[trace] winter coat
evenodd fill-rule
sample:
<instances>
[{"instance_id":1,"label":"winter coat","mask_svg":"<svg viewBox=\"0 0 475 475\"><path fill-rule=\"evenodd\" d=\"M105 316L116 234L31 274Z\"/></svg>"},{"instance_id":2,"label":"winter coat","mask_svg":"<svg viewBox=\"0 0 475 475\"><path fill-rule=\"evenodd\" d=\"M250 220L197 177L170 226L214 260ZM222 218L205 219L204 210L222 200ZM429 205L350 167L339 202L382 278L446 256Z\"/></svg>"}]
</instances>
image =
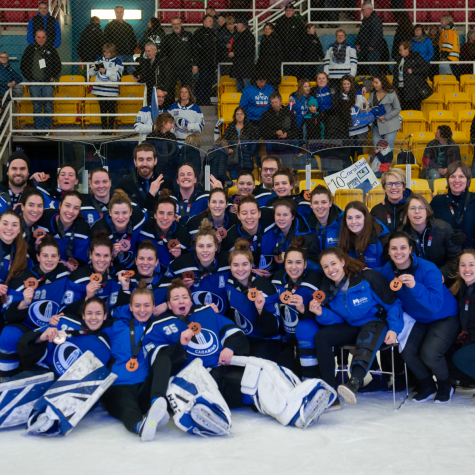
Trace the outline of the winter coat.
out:
<instances>
[{"instance_id":1,"label":"winter coat","mask_svg":"<svg viewBox=\"0 0 475 475\"><path fill-rule=\"evenodd\" d=\"M404 311L417 321L424 323L428 323L445 318L449 316L457 315L457 301L450 293L449 289L442 283L442 277L441 273L435 264L412 254L412 266L408 269L400 272L392 262L388 262L381 271L382 275L390 282L396 277L403 274L409 274L413 275L416 282L415 286L411 289L407 285L403 285L401 289L395 292L402 303Z\"/></svg>"},{"instance_id":2,"label":"winter coat","mask_svg":"<svg viewBox=\"0 0 475 475\"><path fill-rule=\"evenodd\" d=\"M218 44L219 52L218 56L220 62L229 62L228 52L227 46L231 40L236 37L236 31L230 32L225 26L224 29L218 32Z\"/></svg>"},{"instance_id":3,"label":"winter coat","mask_svg":"<svg viewBox=\"0 0 475 475\"><path fill-rule=\"evenodd\" d=\"M277 79L280 83L281 72L282 52L282 45L281 40L277 33L273 32L269 36L263 35L260 40L259 57L256 66L256 70L266 75L268 81L272 81L273 78Z\"/></svg>"},{"instance_id":4,"label":"winter coat","mask_svg":"<svg viewBox=\"0 0 475 475\"><path fill-rule=\"evenodd\" d=\"M246 122L239 137L234 121L228 125L222 137L227 140L230 147L238 151L239 162L241 169L253 170L254 166L252 156L256 153L259 137L256 137L255 129Z\"/></svg>"},{"instance_id":5,"label":"winter coat","mask_svg":"<svg viewBox=\"0 0 475 475\"><path fill-rule=\"evenodd\" d=\"M146 141L154 145L157 155L157 169L167 178L172 182L176 179L176 175L178 163L177 161L179 154L179 150L178 142L175 135L171 131L164 134L158 131L152 133L148 136Z\"/></svg>"},{"instance_id":6,"label":"winter coat","mask_svg":"<svg viewBox=\"0 0 475 475\"><path fill-rule=\"evenodd\" d=\"M391 56L394 61L398 61L400 59L399 48L401 43L405 41L410 41L413 36L413 28L408 29L403 25L397 25L396 31L394 35L392 48L391 52Z\"/></svg>"},{"instance_id":7,"label":"winter coat","mask_svg":"<svg viewBox=\"0 0 475 475\"><path fill-rule=\"evenodd\" d=\"M226 148L216 146L208 151L208 159L210 166L210 173L216 178L224 184L226 181L230 181L227 175L228 157L227 148Z\"/></svg>"},{"instance_id":8,"label":"winter coat","mask_svg":"<svg viewBox=\"0 0 475 475\"><path fill-rule=\"evenodd\" d=\"M324 54L322 46L320 40L316 34L310 34L306 33L303 38L301 56L300 60L303 62L318 62L323 60ZM308 78L309 80L314 78Z\"/></svg>"},{"instance_id":9,"label":"winter coat","mask_svg":"<svg viewBox=\"0 0 475 475\"><path fill-rule=\"evenodd\" d=\"M244 78L250 78L253 76L254 68L255 44L254 36L247 27L242 33L236 33L234 40L233 49L234 56L232 59L233 65L231 74L233 78L243 79Z\"/></svg>"},{"instance_id":10,"label":"winter coat","mask_svg":"<svg viewBox=\"0 0 475 475\"><path fill-rule=\"evenodd\" d=\"M102 55L102 51L104 43L104 35L99 23L89 23L81 34L77 47L77 53L82 62L94 62L97 57Z\"/></svg>"},{"instance_id":11,"label":"winter coat","mask_svg":"<svg viewBox=\"0 0 475 475\"><path fill-rule=\"evenodd\" d=\"M347 43L345 60L341 63L337 63L334 58L333 51L333 45L332 43L326 52L324 61L325 63L324 68L324 72L328 74L331 79L339 79L346 75L351 75L356 78L357 66L357 54L355 46L351 44Z\"/></svg>"},{"instance_id":12,"label":"winter coat","mask_svg":"<svg viewBox=\"0 0 475 475\"><path fill-rule=\"evenodd\" d=\"M367 51L369 47L371 47L381 52L384 47L383 27L381 19L374 10L368 18L363 18L360 30L355 41L355 45L361 47L361 49Z\"/></svg>"},{"instance_id":13,"label":"winter coat","mask_svg":"<svg viewBox=\"0 0 475 475\"><path fill-rule=\"evenodd\" d=\"M163 43L166 36L165 31L161 26L154 28L149 28L145 31L139 44L139 48L141 49L142 53L142 57L146 58L145 51L145 45L150 42L154 43L157 47L157 56L159 56L162 52Z\"/></svg>"},{"instance_id":14,"label":"winter coat","mask_svg":"<svg viewBox=\"0 0 475 475\"><path fill-rule=\"evenodd\" d=\"M105 26L104 33L106 43L113 43L116 47L117 51L117 55L132 55L137 45L137 42L133 28L129 23L113 20Z\"/></svg>"},{"instance_id":15,"label":"winter coat","mask_svg":"<svg viewBox=\"0 0 475 475\"><path fill-rule=\"evenodd\" d=\"M28 44L35 44L35 35L38 30L43 30L46 32L47 38L45 45L50 48L58 48L61 44L61 29L58 21L48 12L44 18L39 12L29 20L27 30L27 40ZM16 7L16 5L11 5L12 7Z\"/></svg>"},{"instance_id":16,"label":"winter coat","mask_svg":"<svg viewBox=\"0 0 475 475\"><path fill-rule=\"evenodd\" d=\"M382 122L376 119L378 130L380 135L384 135L396 131L400 129L400 124L399 115L401 111L401 108L399 100L395 91L394 92L388 93L384 96L379 105L384 105L386 111L385 116L385 122ZM368 100L369 104L372 105L374 101L375 97L375 92L371 92L370 96Z\"/></svg>"},{"instance_id":17,"label":"winter coat","mask_svg":"<svg viewBox=\"0 0 475 475\"><path fill-rule=\"evenodd\" d=\"M307 103L310 96L306 96L302 93L300 100L298 97L298 91L296 91L289 96L289 103L286 107L294 113L297 121L298 127L300 128L303 120L308 111Z\"/></svg>"},{"instance_id":18,"label":"winter coat","mask_svg":"<svg viewBox=\"0 0 475 475\"><path fill-rule=\"evenodd\" d=\"M405 58L400 57L394 69L393 82L393 86L404 91L404 96L406 100L418 100L421 96L421 88L427 84L427 78L430 68L430 64L418 53L413 51ZM403 87L400 89L399 68L402 60L404 60L402 73L403 75ZM408 73L408 69L412 70L411 74Z\"/></svg>"},{"instance_id":19,"label":"winter coat","mask_svg":"<svg viewBox=\"0 0 475 475\"><path fill-rule=\"evenodd\" d=\"M267 84L261 89L254 84L245 87L242 93L239 105L245 109L248 117L248 120L259 121L264 112L269 108L270 102L269 97L274 90L273 87Z\"/></svg>"},{"instance_id":20,"label":"winter coat","mask_svg":"<svg viewBox=\"0 0 475 475\"><path fill-rule=\"evenodd\" d=\"M21 76L13 69L10 63L7 63L7 65L0 64L0 96L2 99L6 92L9 88L7 84L13 81L18 85L22 80Z\"/></svg>"},{"instance_id":21,"label":"winter coat","mask_svg":"<svg viewBox=\"0 0 475 475\"><path fill-rule=\"evenodd\" d=\"M192 67L194 50L193 45L193 36L191 32L182 30L181 32L177 34L173 32L167 35L166 36L163 42L162 50L170 71L173 71L177 69L190 68Z\"/></svg>"},{"instance_id":22,"label":"winter coat","mask_svg":"<svg viewBox=\"0 0 475 475\"><path fill-rule=\"evenodd\" d=\"M302 136L305 141L319 140L323 140L322 116L318 113L312 114L310 113L306 114L301 124Z\"/></svg>"},{"instance_id":23,"label":"winter coat","mask_svg":"<svg viewBox=\"0 0 475 475\"><path fill-rule=\"evenodd\" d=\"M468 335L467 340L463 341L463 345L475 343L475 294L473 284L469 287L464 283L462 283L457 296L459 307L459 312L461 328L462 331L467 331ZM468 294L469 288L471 291L470 295Z\"/></svg>"},{"instance_id":24,"label":"winter coat","mask_svg":"<svg viewBox=\"0 0 475 475\"><path fill-rule=\"evenodd\" d=\"M340 208L333 204L330 210L326 226L322 226L313 212L311 212L307 218L307 223L311 231L317 236L321 251L329 247L338 247L338 239L341 227L343 212Z\"/></svg>"},{"instance_id":25,"label":"winter coat","mask_svg":"<svg viewBox=\"0 0 475 475\"><path fill-rule=\"evenodd\" d=\"M259 123L261 139L266 140L280 140L276 133L279 129L288 134L285 140L292 140L300 137L300 133L295 116L290 110L282 106L280 110L276 112L271 107L263 113Z\"/></svg>"},{"instance_id":26,"label":"winter coat","mask_svg":"<svg viewBox=\"0 0 475 475\"><path fill-rule=\"evenodd\" d=\"M412 48L412 52L418 52L426 62L430 63L430 60L434 58L434 50L431 39L427 37L423 42L418 42L410 41Z\"/></svg>"},{"instance_id":27,"label":"winter coat","mask_svg":"<svg viewBox=\"0 0 475 475\"><path fill-rule=\"evenodd\" d=\"M402 213L407 200L412 194L411 189L405 189L402 200L395 204L389 201L389 200L386 194L383 201L375 206L371 210L371 215L380 222L384 224L388 229L391 232L397 229L402 223Z\"/></svg>"},{"instance_id":28,"label":"winter coat","mask_svg":"<svg viewBox=\"0 0 475 475\"><path fill-rule=\"evenodd\" d=\"M48 82L50 78L58 78L62 70L62 66L60 58L55 48L46 46L41 47L36 43L27 46L21 58L20 70L26 81L30 82L33 80L32 73L33 60L37 49L40 50L42 58L46 61L46 68L42 69L44 76Z\"/></svg>"},{"instance_id":29,"label":"winter coat","mask_svg":"<svg viewBox=\"0 0 475 475\"><path fill-rule=\"evenodd\" d=\"M282 46L282 61L299 61L302 47L306 33L306 30L302 19L294 14L292 17L288 18L284 15L277 20L275 24L275 31L279 36Z\"/></svg>"},{"instance_id":30,"label":"winter coat","mask_svg":"<svg viewBox=\"0 0 475 475\"><path fill-rule=\"evenodd\" d=\"M218 42L216 34L212 29L203 26L196 30L193 36L194 53L193 57L195 66L202 67L200 66L209 67L216 67L218 59Z\"/></svg>"},{"instance_id":31,"label":"winter coat","mask_svg":"<svg viewBox=\"0 0 475 475\"><path fill-rule=\"evenodd\" d=\"M148 104L151 105L151 99L153 91L153 87L166 84L167 77L166 72L166 62L161 55L158 52L152 63L150 59L141 56L138 59L139 64L134 72L134 76L136 77L140 76L139 83L145 83L147 87L147 94Z\"/></svg>"},{"instance_id":32,"label":"winter coat","mask_svg":"<svg viewBox=\"0 0 475 475\"><path fill-rule=\"evenodd\" d=\"M445 153L445 159L443 168L447 168L447 166L455 161L460 161L461 158L459 146L450 138L445 146L442 146L438 140L436 139L431 140L427 145L424 151L422 161L425 168L420 178L424 178L428 170L441 168L438 164L438 151L441 146Z\"/></svg>"}]
</instances>

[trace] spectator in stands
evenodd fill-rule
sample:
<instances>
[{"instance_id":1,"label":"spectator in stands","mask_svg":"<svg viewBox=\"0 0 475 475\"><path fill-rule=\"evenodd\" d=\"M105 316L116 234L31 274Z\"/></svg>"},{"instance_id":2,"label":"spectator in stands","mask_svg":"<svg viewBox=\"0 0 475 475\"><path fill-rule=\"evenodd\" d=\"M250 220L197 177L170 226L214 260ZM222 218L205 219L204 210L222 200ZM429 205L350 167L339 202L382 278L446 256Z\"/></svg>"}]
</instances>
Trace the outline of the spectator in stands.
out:
<instances>
[{"instance_id":1,"label":"spectator in stands","mask_svg":"<svg viewBox=\"0 0 475 475\"><path fill-rule=\"evenodd\" d=\"M267 82L265 74L261 71L256 73L254 83L245 88L242 93L239 105L244 108L247 114L250 124L254 126L255 130L259 128L259 122L264 112L269 108L270 96L275 90Z\"/></svg>"},{"instance_id":2,"label":"spectator in stands","mask_svg":"<svg viewBox=\"0 0 475 475\"><path fill-rule=\"evenodd\" d=\"M205 15L203 19L203 26L197 29L193 37L194 51L194 59L193 74L199 73L199 80L196 89L196 96L197 104L203 106L211 105L210 99L211 91L214 81L216 72L218 57L218 43L216 34L213 29L213 17L209 15Z\"/></svg>"},{"instance_id":3,"label":"spectator in stands","mask_svg":"<svg viewBox=\"0 0 475 475\"><path fill-rule=\"evenodd\" d=\"M317 35L315 25L309 23L306 26L306 34L304 38L302 46L301 59L302 62L319 62L323 61L324 55L323 49L320 40ZM316 65L303 65L303 78L315 78L319 67Z\"/></svg>"},{"instance_id":4,"label":"spectator in stands","mask_svg":"<svg viewBox=\"0 0 475 475\"><path fill-rule=\"evenodd\" d=\"M322 135L322 126L321 119L320 115L318 111L318 104L317 100L312 95L307 102L308 110L307 114L305 115L301 124L302 135L303 139L306 143L306 147L311 150L311 146L309 145L309 141L319 141L323 138Z\"/></svg>"},{"instance_id":5,"label":"spectator in stands","mask_svg":"<svg viewBox=\"0 0 475 475\"><path fill-rule=\"evenodd\" d=\"M37 30L35 34L35 43L27 46L22 56L20 67L21 72L27 82L51 82L59 78L62 68L61 60L55 48L47 45L47 35L45 31L41 30ZM45 114L53 114L53 102L43 100L33 101L34 109L34 113L39 115L34 117L35 129L50 129L52 122L52 116L41 115L43 106ZM54 91L54 85L29 85L30 97L53 97ZM46 132L38 132L37 135L46 135Z\"/></svg>"},{"instance_id":6,"label":"spectator in stands","mask_svg":"<svg viewBox=\"0 0 475 475\"><path fill-rule=\"evenodd\" d=\"M461 61L475 61L475 30L469 30L467 34L466 41L461 48L460 57ZM473 74L473 65L469 64L461 65L461 74Z\"/></svg>"},{"instance_id":7,"label":"spectator in stands","mask_svg":"<svg viewBox=\"0 0 475 475\"><path fill-rule=\"evenodd\" d=\"M225 13L221 13L217 15L218 30L217 28L218 37L220 32L226 29L226 24L227 14Z\"/></svg>"},{"instance_id":8,"label":"spectator in stands","mask_svg":"<svg viewBox=\"0 0 475 475\"><path fill-rule=\"evenodd\" d=\"M475 194L469 191L472 176L469 166L460 161L454 161L447 168L446 177L448 189L448 193L435 195L431 203L435 218L444 220L456 231L456 235L459 239L458 244L461 244L463 249L474 249L475 211Z\"/></svg>"},{"instance_id":9,"label":"spectator in stands","mask_svg":"<svg viewBox=\"0 0 475 475\"><path fill-rule=\"evenodd\" d=\"M270 96L271 107L263 113L260 122L260 137L264 140L281 140L287 143L294 142L301 136L295 116L290 110L282 106L282 98L279 92L275 91ZM282 146L279 144L266 144L266 149L268 153L273 150L284 150L288 151L290 147ZM297 155L297 149L292 147L293 153Z\"/></svg>"},{"instance_id":10,"label":"spectator in stands","mask_svg":"<svg viewBox=\"0 0 475 475\"><path fill-rule=\"evenodd\" d=\"M451 163L462 160L459 147L452 138L452 131L449 125L440 125L437 129L434 139L429 142L425 148L422 160L425 167L421 174L421 178L428 179L431 190L433 190L433 181L439 178L446 177L448 167Z\"/></svg>"},{"instance_id":11,"label":"spectator in stands","mask_svg":"<svg viewBox=\"0 0 475 475\"><path fill-rule=\"evenodd\" d=\"M124 69L121 61L117 55L117 50L114 44L110 43L106 43L103 47L102 55L97 58L95 63L89 70L90 76L97 76L91 93L97 96L107 98L118 97L119 93L119 88L118 84L112 85L107 84L120 82ZM108 116L101 116L101 123L102 129L114 129L115 116L111 115L115 112L115 107L116 101L108 100L99 100L101 114L111 114Z\"/></svg>"},{"instance_id":12,"label":"spectator in stands","mask_svg":"<svg viewBox=\"0 0 475 475\"><path fill-rule=\"evenodd\" d=\"M100 25L101 20L98 16L93 16L90 22L82 32L78 43L77 50L80 62L93 62L102 52L102 47L105 43L104 39L104 35Z\"/></svg>"},{"instance_id":13,"label":"spectator in stands","mask_svg":"<svg viewBox=\"0 0 475 475\"><path fill-rule=\"evenodd\" d=\"M268 21L264 28L264 35L261 36L259 52L259 57L256 66L256 70L266 74L264 75L268 80L269 85L275 90L277 90L281 80L282 45L279 36L274 30L274 25Z\"/></svg>"},{"instance_id":14,"label":"spectator in stands","mask_svg":"<svg viewBox=\"0 0 475 475\"><path fill-rule=\"evenodd\" d=\"M35 44L36 38L36 32L40 30L45 31L47 39L46 47L51 48L51 47L58 48L61 44L61 31L59 23L55 18L53 18L48 10L48 1L40 1L38 4L38 14L29 20L27 30L27 41L29 45Z\"/></svg>"},{"instance_id":15,"label":"spectator in stands","mask_svg":"<svg viewBox=\"0 0 475 475\"><path fill-rule=\"evenodd\" d=\"M414 28L410 18L407 12L398 12L397 19L397 26L396 31L393 38L393 44L391 54L393 60L398 61L399 57L399 46L402 42L411 40L413 36L414 32Z\"/></svg>"},{"instance_id":16,"label":"spectator in stands","mask_svg":"<svg viewBox=\"0 0 475 475\"><path fill-rule=\"evenodd\" d=\"M166 79L165 68L165 62L162 56L158 53L156 44L153 42L148 42L145 46L145 52L146 58L142 57L138 58L139 65L137 66L133 75L133 79L141 83L145 83L147 88L147 104L151 105L152 94L153 88L155 85L164 83Z\"/></svg>"},{"instance_id":17,"label":"spectator in stands","mask_svg":"<svg viewBox=\"0 0 475 475\"><path fill-rule=\"evenodd\" d=\"M141 136L142 141L144 141L147 135L151 134L154 129L154 126L156 122L156 118L161 114L168 111L164 108L164 103L167 93L163 85L159 85L155 87L156 97L156 107L152 108L152 105L148 105L142 108L135 119L134 128Z\"/></svg>"},{"instance_id":18,"label":"spectator in stands","mask_svg":"<svg viewBox=\"0 0 475 475\"><path fill-rule=\"evenodd\" d=\"M356 39L355 43L357 51L361 53L359 57L359 61L376 62L380 61L380 54L384 46L384 42L382 20L373 10L373 4L369 2L364 2L361 7L361 10L363 17L361 28ZM374 77L378 75L379 67L378 65L370 65L368 68L369 74Z\"/></svg>"},{"instance_id":19,"label":"spectator in stands","mask_svg":"<svg viewBox=\"0 0 475 475\"><path fill-rule=\"evenodd\" d=\"M0 51L0 96L2 100L7 90L11 88L22 81L21 76L14 70L9 62L9 54L5 51ZM10 100L10 97L7 97L5 102L3 105L3 110L7 104ZM0 108L0 115L2 111L2 108Z\"/></svg>"},{"instance_id":20,"label":"spectator in stands","mask_svg":"<svg viewBox=\"0 0 475 475\"><path fill-rule=\"evenodd\" d=\"M330 83L335 87L339 87L334 83L339 82L341 78L346 75L350 75L354 78L356 77L357 69L357 55L355 47L351 44L347 43L346 38L346 32L342 29L338 29L336 32L336 40L329 48L326 53L325 58L324 72L328 75Z\"/></svg>"},{"instance_id":21,"label":"spectator in stands","mask_svg":"<svg viewBox=\"0 0 475 475\"><path fill-rule=\"evenodd\" d=\"M134 31L131 25L127 23L123 20L124 14L124 7L118 4L114 9L116 19L107 24L104 30L105 42L115 44L117 52L117 57L122 63L134 61L133 56L137 43ZM133 74L135 67L132 65L125 67L124 74Z\"/></svg>"},{"instance_id":22,"label":"spectator in stands","mask_svg":"<svg viewBox=\"0 0 475 475\"><path fill-rule=\"evenodd\" d=\"M175 119L175 133L180 144L182 145L189 134L201 134L204 124L204 117L199 106L195 102L191 87L187 85L183 85L180 89L180 99L169 108L168 111Z\"/></svg>"},{"instance_id":23,"label":"spectator in stands","mask_svg":"<svg viewBox=\"0 0 475 475\"><path fill-rule=\"evenodd\" d=\"M439 74L454 74L451 64L460 60L460 40L451 15L446 14L441 16L440 23L443 30L442 31L439 39L440 61L448 62L445 64L439 64Z\"/></svg>"},{"instance_id":24,"label":"spectator in stands","mask_svg":"<svg viewBox=\"0 0 475 475\"><path fill-rule=\"evenodd\" d=\"M168 34L165 38L163 45L164 56L168 67L168 74L169 78L167 86L167 95L165 105L167 109L175 102L175 87L178 81L183 85L192 85L193 49L193 38L191 33L183 29L181 20L179 16L176 16L171 19L172 33Z\"/></svg>"},{"instance_id":25,"label":"spectator in stands","mask_svg":"<svg viewBox=\"0 0 475 475\"><path fill-rule=\"evenodd\" d=\"M236 31L235 25L236 21L233 16L228 16L225 23L225 27L219 31L218 35L219 55L218 53L219 62L232 62L227 54L233 50L234 40L236 35ZM231 70L230 66L225 65L221 67L221 75L226 75L230 74Z\"/></svg>"},{"instance_id":26,"label":"spectator in stands","mask_svg":"<svg viewBox=\"0 0 475 475\"><path fill-rule=\"evenodd\" d=\"M206 15L210 15L212 17L213 21L213 27L212 27L215 32L219 29L218 16L214 7L210 6L207 6L205 11Z\"/></svg>"},{"instance_id":27,"label":"spectator in stands","mask_svg":"<svg viewBox=\"0 0 475 475\"><path fill-rule=\"evenodd\" d=\"M441 33L439 25L431 25L429 27L427 36L428 36L432 43L434 53L433 57L434 61L439 59L440 55L440 48L439 44L440 40L440 35ZM433 80L434 75L439 74L439 65L431 65L430 72L430 79Z\"/></svg>"},{"instance_id":28,"label":"spectator in stands","mask_svg":"<svg viewBox=\"0 0 475 475\"><path fill-rule=\"evenodd\" d=\"M430 38L425 34L423 26L419 24L414 26L414 34L410 42L411 42L413 52L417 52L421 55L423 59L429 63L434 56L434 50L432 42Z\"/></svg>"},{"instance_id":29,"label":"spectator in stands","mask_svg":"<svg viewBox=\"0 0 475 475\"><path fill-rule=\"evenodd\" d=\"M453 242L454 229L448 223L440 219L435 219L433 210L429 204L423 196L419 194L413 194L407 199L402 216L402 224L400 230L405 232L411 238L413 251L418 257L421 257L435 264L439 269L443 276L444 282L455 275L457 268L457 264L458 258L461 252L461 245Z\"/></svg>"},{"instance_id":30,"label":"spectator in stands","mask_svg":"<svg viewBox=\"0 0 475 475\"><path fill-rule=\"evenodd\" d=\"M228 53L228 57L233 61L232 76L236 81L237 92L241 93L246 86L250 85L254 70L255 44L254 36L248 28L248 23L246 19L241 19L237 21L236 29L236 33L232 50Z\"/></svg>"},{"instance_id":31,"label":"spectator in stands","mask_svg":"<svg viewBox=\"0 0 475 475\"><path fill-rule=\"evenodd\" d=\"M389 231L396 231L401 224L403 219L402 214L408 198L412 195L412 191L406 188L406 174L402 169L396 168L391 168L381 176L381 185L385 192L384 200L380 203L374 206L371 210L371 215L376 219L387 227Z\"/></svg>"},{"instance_id":32,"label":"spectator in stands","mask_svg":"<svg viewBox=\"0 0 475 475\"><path fill-rule=\"evenodd\" d=\"M373 143L374 149L381 138L383 138L387 140L391 149L394 149L395 138L400 127L399 115L401 111L400 103L395 88L389 82L385 75L377 75L373 81L373 88L368 101L372 108L383 104L385 111L385 115L377 117L373 123L372 127Z\"/></svg>"},{"instance_id":33,"label":"spectator in stands","mask_svg":"<svg viewBox=\"0 0 475 475\"><path fill-rule=\"evenodd\" d=\"M147 55L145 51L146 44L151 42L156 45L157 53L160 56L164 40L166 35L165 31L161 25L159 18L155 17L151 17L148 22L147 29L144 33L140 42L139 47L141 50L143 58L147 58Z\"/></svg>"},{"instance_id":34,"label":"spectator in stands","mask_svg":"<svg viewBox=\"0 0 475 475\"><path fill-rule=\"evenodd\" d=\"M308 107L307 103L310 98L310 82L306 79L300 79L298 82L298 90L289 95L289 100L288 109L292 111L295 115L297 122L299 128L300 128L304 117L308 111Z\"/></svg>"},{"instance_id":35,"label":"spectator in stands","mask_svg":"<svg viewBox=\"0 0 475 475\"><path fill-rule=\"evenodd\" d=\"M323 125L324 129L325 138L327 138L328 133L330 130L332 117L338 117L337 111L333 108L338 100L339 90L329 84L328 75L324 72L317 73L317 85L310 90L310 95L316 98L318 103L318 110L320 115L320 119Z\"/></svg>"},{"instance_id":36,"label":"spectator in stands","mask_svg":"<svg viewBox=\"0 0 475 475\"><path fill-rule=\"evenodd\" d=\"M412 45L408 40L399 45L399 58L396 67L394 68L393 85L398 91L402 110L413 110L420 111L422 102L421 91L422 87L426 85L430 66L428 62L417 52L412 50Z\"/></svg>"},{"instance_id":37,"label":"spectator in stands","mask_svg":"<svg viewBox=\"0 0 475 475\"><path fill-rule=\"evenodd\" d=\"M389 170L394 157L393 151L389 146L388 142L384 139L380 139L375 148L373 154L371 154L369 158L372 169L375 174L376 178L381 178L382 175Z\"/></svg>"},{"instance_id":38,"label":"spectator in stands","mask_svg":"<svg viewBox=\"0 0 475 475\"><path fill-rule=\"evenodd\" d=\"M248 123L246 109L240 106L235 109L232 122L227 127L222 137L227 140L229 145L232 149L237 158L241 170L254 170L254 165L252 157L256 150L259 138L256 134L254 128Z\"/></svg>"},{"instance_id":39,"label":"spectator in stands","mask_svg":"<svg viewBox=\"0 0 475 475\"><path fill-rule=\"evenodd\" d=\"M276 20L275 28L281 42L282 48L282 62L299 62L301 59L301 51L305 38L305 26L302 19L295 15L295 7L291 1L285 7L285 14ZM298 76L299 66L293 65L284 66L284 75Z\"/></svg>"}]
</instances>

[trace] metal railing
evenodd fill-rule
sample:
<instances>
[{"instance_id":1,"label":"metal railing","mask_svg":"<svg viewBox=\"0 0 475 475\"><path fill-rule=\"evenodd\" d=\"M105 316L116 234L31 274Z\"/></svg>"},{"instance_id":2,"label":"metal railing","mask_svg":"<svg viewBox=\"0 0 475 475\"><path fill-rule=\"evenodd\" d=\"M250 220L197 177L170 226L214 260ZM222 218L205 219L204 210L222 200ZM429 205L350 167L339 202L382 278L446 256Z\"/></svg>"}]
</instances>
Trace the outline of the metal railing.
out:
<instances>
[{"instance_id":1,"label":"metal railing","mask_svg":"<svg viewBox=\"0 0 475 475\"><path fill-rule=\"evenodd\" d=\"M35 11L35 15L37 14L38 10L33 8L25 8L27 7L19 8L6 8L2 7L2 12L6 12L25 11L23 12ZM23 22L0 22L0 25L5 26L27 26L29 22L29 18L27 21ZM57 6L58 0L48 0L48 11L52 13L53 15L53 11L56 6Z\"/></svg>"}]
</instances>

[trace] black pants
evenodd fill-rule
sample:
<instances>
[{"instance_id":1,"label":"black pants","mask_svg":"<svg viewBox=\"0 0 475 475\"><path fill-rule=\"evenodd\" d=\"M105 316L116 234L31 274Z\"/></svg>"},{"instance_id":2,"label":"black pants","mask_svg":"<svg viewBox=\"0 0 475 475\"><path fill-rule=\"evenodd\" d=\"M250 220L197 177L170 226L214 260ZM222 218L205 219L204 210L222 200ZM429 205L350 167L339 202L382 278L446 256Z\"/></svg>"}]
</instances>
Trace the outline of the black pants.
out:
<instances>
[{"instance_id":1,"label":"black pants","mask_svg":"<svg viewBox=\"0 0 475 475\"><path fill-rule=\"evenodd\" d=\"M210 105L211 90L215 80L216 70L216 66L201 66L198 71L199 75L199 78L196 89L196 100L198 105Z\"/></svg>"},{"instance_id":2,"label":"black pants","mask_svg":"<svg viewBox=\"0 0 475 475\"><path fill-rule=\"evenodd\" d=\"M250 344L250 351L249 356L266 359L275 362L277 362L281 353L281 340L275 340L249 337L248 339Z\"/></svg>"},{"instance_id":3,"label":"black pants","mask_svg":"<svg viewBox=\"0 0 475 475\"><path fill-rule=\"evenodd\" d=\"M162 397L166 398L166 392L172 369L172 363L168 356L158 354L154 362L151 367L148 375L144 382L133 385L114 385L109 388L102 397L102 401L106 409L110 415L122 421L127 430L135 433L136 424L142 421L143 416L150 409L152 400L155 398Z\"/></svg>"},{"instance_id":4,"label":"black pants","mask_svg":"<svg viewBox=\"0 0 475 475\"><path fill-rule=\"evenodd\" d=\"M413 110L420 111L421 109L421 102L423 102L419 99L413 98L408 98L407 96L407 92L404 88L400 88L399 90L398 88L399 96L400 100L401 110Z\"/></svg>"},{"instance_id":5,"label":"black pants","mask_svg":"<svg viewBox=\"0 0 475 475\"><path fill-rule=\"evenodd\" d=\"M212 369L210 373L217 383L218 385L218 389L228 405L230 409L242 407L245 405L242 400L241 385L241 380L243 375L244 369L243 367L229 366L219 366Z\"/></svg>"},{"instance_id":6,"label":"black pants","mask_svg":"<svg viewBox=\"0 0 475 475\"><path fill-rule=\"evenodd\" d=\"M475 380L475 344L471 344L458 349L455 353L452 358L455 365L461 372L466 375Z\"/></svg>"},{"instance_id":7,"label":"black pants","mask_svg":"<svg viewBox=\"0 0 475 475\"><path fill-rule=\"evenodd\" d=\"M166 87L167 93L164 104L165 108L168 109L175 101L175 88L178 81L180 81L181 85L182 86L186 85L192 88L193 84L192 75L192 69L191 65L184 68L175 68L171 67Z\"/></svg>"},{"instance_id":8,"label":"black pants","mask_svg":"<svg viewBox=\"0 0 475 475\"><path fill-rule=\"evenodd\" d=\"M436 375L437 381L443 381L449 378L449 372L446 361L444 356L454 341L458 333L459 327L459 320L458 316L452 316L442 319L427 323L416 322L409 336L404 349L401 354L408 367L412 370L419 381Z\"/></svg>"},{"instance_id":9,"label":"black pants","mask_svg":"<svg viewBox=\"0 0 475 475\"><path fill-rule=\"evenodd\" d=\"M101 114L110 114L109 117L103 116L101 117L101 121L102 129L114 129L114 124L115 116L111 114L115 113L115 107L116 101L103 101L99 100L99 103ZM109 123L107 122L109 118Z\"/></svg>"}]
</instances>

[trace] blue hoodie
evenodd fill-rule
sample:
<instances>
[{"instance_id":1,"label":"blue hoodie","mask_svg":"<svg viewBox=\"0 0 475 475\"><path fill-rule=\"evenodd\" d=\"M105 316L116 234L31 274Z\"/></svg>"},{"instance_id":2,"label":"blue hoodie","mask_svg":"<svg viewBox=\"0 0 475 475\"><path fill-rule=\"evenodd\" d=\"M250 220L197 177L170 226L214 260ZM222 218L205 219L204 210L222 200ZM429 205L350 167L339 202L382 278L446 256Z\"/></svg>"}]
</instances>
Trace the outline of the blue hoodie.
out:
<instances>
[{"instance_id":1,"label":"blue hoodie","mask_svg":"<svg viewBox=\"0 0 475 475\"><path fill-rule=\"evenodd\" d=\"M306 96L303 94L301 95L301 99L299 100L297 95L298 91L296 91L290 95L289 99L289 103L287 106L288 109L294 112L297 122L299 128L300 128L304 117L308 111L308 107L307 103L311 96Z\"/></svg>"},{"instance_id":2,"label":"blue hoodie","mask_svg":"<svg viewBox=\"0 0 475 475\"><path fill-rule=\"evenodd\" d=\"M326 226L322 226L312 211L306 219L310 229L318 238L321 251L329 247L338 247L338 239L341 227L342 216L344 212L339 208L334 203L330 209L329 216Z\"/></svg>"},{"instance_id":3,"label":"blue hoodie","mask_svg":"<svg viewBox=\"0 0 475 475\"><path fill-rule=\"evenodd\" d=\"M273 87L267 84L261 89L252 84L246 87L245 87L242 93L239 105L245 109L249 120L256 121L260 120L261 116L268 108L270 104L269 96L274 91Z\"/></svg>"},{"instance_id":4,"label":"blue hoodie","mask_svg":"<svg viewBox=\"0 0 475 475\"><path fill-rule=\"evenodd\" d=\"M381 271L384 276L390 283L397 275L410 274L414 276L416 284L412 289L405 285L401 289L396 292L402 303L404 311L417 321L424 323L428 323L451 316L457 315L458 309L458 305L454 296L452 296L449 290L442 282L442 274L435 264L422 258L417 257L413 252L412 256L413 262L410 268L404 272L399 272L392 262L388 262Z\"/></svg>"},{"instance_id":5,"label":"blue hoodie","mask_svg":"<svg viewBox=\"0 0 475 475\"><path fill-rule=\"evenodd\" d=\"M424 42L418 42L410 41L410 42L412 46L412 50L413 52L417 52L429 63L431 59L432 59L434 55L434 51L433 47L432 42L427 36Z\"/></svg>"}]
</instances>

